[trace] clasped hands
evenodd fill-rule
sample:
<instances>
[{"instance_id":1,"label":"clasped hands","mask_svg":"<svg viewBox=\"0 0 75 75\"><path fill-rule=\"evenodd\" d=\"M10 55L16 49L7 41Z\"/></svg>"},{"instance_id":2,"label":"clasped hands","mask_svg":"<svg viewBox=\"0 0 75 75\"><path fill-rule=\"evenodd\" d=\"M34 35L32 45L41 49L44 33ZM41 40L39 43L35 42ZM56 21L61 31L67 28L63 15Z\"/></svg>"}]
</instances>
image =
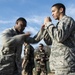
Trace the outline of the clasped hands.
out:
<instances>
[{"instance_id":1,"label":"clasped hands","mask_svg":"<svg viewBox=\"0 0 75 75\"><path fill-rule=\"evenodd\" d=\"M50 17L46 17L44 20L44 24L42 26L43 29L46 27L48 22L52 22L51 18Z\"/></svg>"}]
</instances>

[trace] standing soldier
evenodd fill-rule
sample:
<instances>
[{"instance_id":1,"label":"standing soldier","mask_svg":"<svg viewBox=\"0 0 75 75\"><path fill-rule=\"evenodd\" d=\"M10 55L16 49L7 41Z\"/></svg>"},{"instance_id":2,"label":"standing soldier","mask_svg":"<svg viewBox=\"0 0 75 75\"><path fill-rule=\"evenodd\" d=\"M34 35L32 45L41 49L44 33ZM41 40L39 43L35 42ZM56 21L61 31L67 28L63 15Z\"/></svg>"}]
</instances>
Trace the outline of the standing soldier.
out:
<instances>
[{"instance_id":1,"label":"standing soldier","mask_svg":"<svg viewBox=\"0 0 75 75\"><path fill-rule=\"evenodd\" d=\"M22 64L23 72L22 70L22 75L33 75L34 62L34 49L30 44L26 43L24 43L25 48L24 49L24 58Z\"/></svg>"},{"instance_id":2,"label":"standing soldier","mask_svg":"<svg viewBox=\"0 0 75 75\"><path fill-rule=\"evenodd\" d=\"M57 25L56 23L56 27L52 22L52 21L50 17L46 17L44 20L44 24L46 25L43 26L44 28L47 32L51 38L52 42L51 50L50 59L49 57L50 67L51 71L55 70L55 74L53 75L75 75L75 22L73 18L66 15L66 8L64 4L60 3L57 3L55 4L51 7L52 15L55 20L58 20Z\"/></svg>"},{"instance_id":3,"label":"standing soldier","mask_svg":"<svg viewBox=\"0 0 75 75\"><path fill-rule=\"evenodd\" d=\"M36 75L47 75L47 68L46 65L47 67L46 63L48 59L47 55L44 49L43 50L44 45L43 44L39 44L39 49L36 53L35 59L36 63Z\"/></svg>"}]
</instances>

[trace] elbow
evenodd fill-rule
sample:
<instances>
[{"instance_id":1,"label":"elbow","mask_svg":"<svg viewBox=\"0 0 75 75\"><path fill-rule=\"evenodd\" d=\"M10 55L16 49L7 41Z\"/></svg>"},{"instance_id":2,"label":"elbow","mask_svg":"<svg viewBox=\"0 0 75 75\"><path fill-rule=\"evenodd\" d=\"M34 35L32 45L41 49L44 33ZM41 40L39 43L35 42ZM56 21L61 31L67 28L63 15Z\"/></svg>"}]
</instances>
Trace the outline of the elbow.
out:
<instances>
[{"instance_id":1,"label":"elbow","mask_svg":"<svg viewBox=\"0 0 75 75\"><path fill-rule=\"evenodd\" d=\"M43 39L46 44L48 45L52 45L52 40L50 39L44 39L46 38Z\"/></svg>"}]
</instances>

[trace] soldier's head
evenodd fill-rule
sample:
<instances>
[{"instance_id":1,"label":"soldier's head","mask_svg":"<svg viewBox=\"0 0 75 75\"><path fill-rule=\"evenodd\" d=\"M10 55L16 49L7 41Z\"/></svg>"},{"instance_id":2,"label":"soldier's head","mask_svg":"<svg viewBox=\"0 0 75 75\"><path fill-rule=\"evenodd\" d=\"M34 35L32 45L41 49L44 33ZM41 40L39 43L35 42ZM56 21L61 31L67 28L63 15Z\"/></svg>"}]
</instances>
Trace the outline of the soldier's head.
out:
<instances>
[{"instance_id":1,"label":"soldier's head","mask_svg":"<svg viewBox=\"0 0 75 75\"><path fill-rule=\"evenodd\" d=\"M27 23L26 19L25 19L22 17L18 18L16 21L15 28L19 33L23 32L23 31L27 25Z\"/></svg>"},{"instance_id":2,"label":"soldier's head","mask_svg":"<svg viewBox=\"0 0 75 75\"><path fill-rule=\"evenodd\" d=\"M55 20L60 20L63 15L65 15L65 10L66 10L65 6L61 3L57 3L53 5L51 11L52 11L52 15Z\"/></svg>"},{"instance_id":3,"label":"soldier's head","mask_svg":"<svg viewBox=\"0 0 75 75\"><path fill-rule=\"evenodd\" d=\"M41 43L39 45L39 49L43 50L44 45Z\"/></svg>"},{"instance_id":4,"label":"soldier's head","mask_svg":"<svg viewBox=\"0 0 75 75\"><path fill-rule=\"evenodd\" d=\"M24 41L24 46L26 46L30 43L25 42Z\"/></svg>"}]
</instances>

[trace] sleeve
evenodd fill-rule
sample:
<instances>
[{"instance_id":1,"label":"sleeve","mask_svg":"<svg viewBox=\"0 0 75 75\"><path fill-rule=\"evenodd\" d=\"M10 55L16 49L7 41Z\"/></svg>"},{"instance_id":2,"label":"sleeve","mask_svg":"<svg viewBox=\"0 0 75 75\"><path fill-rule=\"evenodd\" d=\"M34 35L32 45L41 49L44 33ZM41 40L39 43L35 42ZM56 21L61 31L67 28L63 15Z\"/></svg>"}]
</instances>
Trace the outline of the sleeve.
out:
<instances>
[{"instance_id":1,"label":"sleeve","mask_svg":"<svg viewBox=\"0 0 75 75\"><path fill-rule=\"evenodd\" d=\"M18 44L23 44L25 39L26 38L28 37L24 35L26 34L22 34L13 36L12 35L8 29L7 32L6 30L3 34L2 32L2 36L3 44L6 46L14 46Z\"/></svg>"},{"instance_id":2,"label":"sleeve","mask_svg":"<svg viewBox=\"0 0 75 75\"><path fill-rule=\"evenodd\" d=\"M52 44L52 40L48 33L47 34L47 30L46 32L45 30L44 39L43 38L44 42L48 45L51 45Z\"/></svg>"},{"instance_id":3,"label":"sleeve","mask_svg":"<svg viewBox=\"0 0 75 75\"><path fill-rule=\"evenodd\" d=\"M43 39L44 41L47 45L51 45L52 43L51 37L49 35L46 30L41 30L32 38L33 37L29 37L24 41L26 42L34 44L37 43Z\"/></svg>"},{"instance_id":4,"label":"sleeve","mask_svg":"<svg viewBox=\"0 0 75 75\"><path fill-rule=\"evenodd\" d=\"M75 26L74 27L75 23L74 25L74 20L71 18L67 18L63 20L59 23L60 28L59 26L58 28L56 27L52 24L49 24L48 22L48 27L46 29L49 34L50 35L52 39L56 39L58 43L59 42L62 42L66 40L70 35L72 31Z\"/></svg>"},{"instance_id":5,"label":"sleeve","mask_svg":"<svg viewBox=\"0 0 75 75\"><path fill-rule=\"evenodd\" d=\"M30 37L26 38L25 42L32 43L32 44L37 43L43 39L44 37L44 33L46 32L42 29L40 29L40 30L34 37Z\"/></svg>"}]
</instances>

